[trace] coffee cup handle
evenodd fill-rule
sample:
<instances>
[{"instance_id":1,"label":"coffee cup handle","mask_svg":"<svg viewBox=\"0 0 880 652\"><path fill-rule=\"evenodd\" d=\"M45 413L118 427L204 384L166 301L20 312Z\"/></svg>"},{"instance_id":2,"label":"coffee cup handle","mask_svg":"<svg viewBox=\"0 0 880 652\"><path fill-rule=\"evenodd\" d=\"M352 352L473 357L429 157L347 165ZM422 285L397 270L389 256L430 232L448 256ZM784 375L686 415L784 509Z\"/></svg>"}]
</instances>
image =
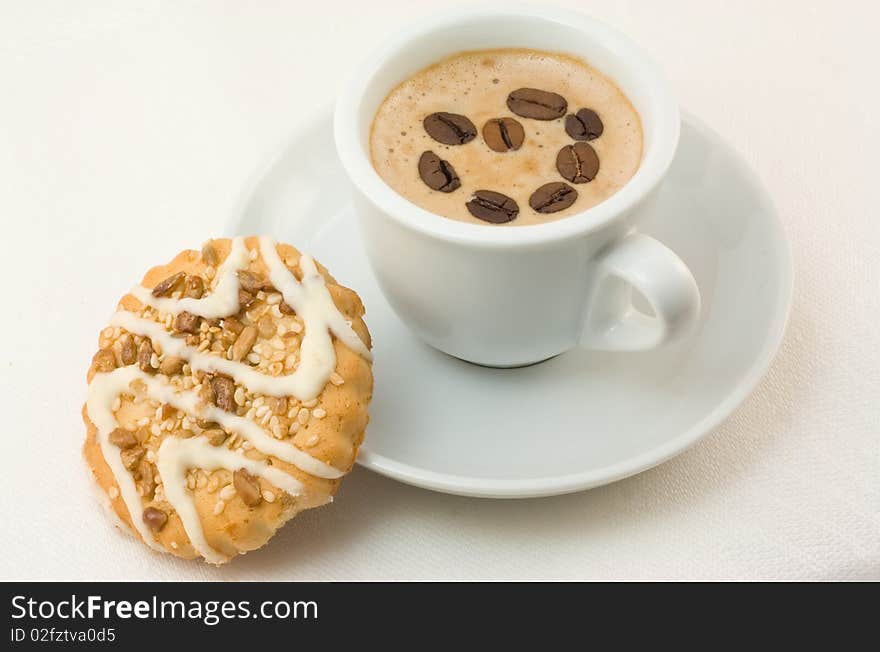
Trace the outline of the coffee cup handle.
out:
<instances>
[{"instance_id":1,"label":"coffee cup handle","mask_svg":"<svg viewBox=\"0 0 880 652\"><path fill-rule=\"evenodd\" d=\"M635 351L651 349L680 338L692 331L698 322L701 300L697 284L691 272L681 259L665 245L646 235L633 232L611 245L597 259L596 282L582 341L584 347L600 350ZM632 289L636 290L646 299L654 314L650 316L636 309L632 302Z\"/></svg>"}]
</instances>

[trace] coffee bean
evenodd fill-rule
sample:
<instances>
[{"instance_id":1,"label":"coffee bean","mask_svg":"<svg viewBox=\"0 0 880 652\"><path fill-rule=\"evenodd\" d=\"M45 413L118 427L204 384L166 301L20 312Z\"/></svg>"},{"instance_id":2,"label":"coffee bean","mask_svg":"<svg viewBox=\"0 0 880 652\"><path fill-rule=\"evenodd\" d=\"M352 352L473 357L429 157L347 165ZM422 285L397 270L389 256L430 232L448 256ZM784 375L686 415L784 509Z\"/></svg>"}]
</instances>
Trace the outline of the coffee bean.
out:
<instances>
[{"instance_id":1,"label":"coffee bean","mask_svg":"<svg viewBox=\"0 0 880 652\"><path fill-rule=\"evenodd\" d=\"M432 189L446 193L452 192L461 186L460 180L451 164L440 158L434 152L428 151L424 151L421 156L418 163L418 171L421 178L426 185Z\"/></svg>"},{"instance_id":2,"label":"coffee bean","mask_svg":"<svg viewBox=\"0 0 880 652\"><path fill-rule=\"evenodd\" d=\"M555 93L531 88L521 88L509 93L507 100L507 105L512 112L523 117L541 120L552 120L562 117L567 109L567 101L561 96Z\"/></svg>"},{"instance_id":3,"label":"coffee bean","mask_svg":"<svg viewBox=\"0 0 880 652\"><path fill-rule=\"evenodd\" d=\"M604 130L604 125L596 112L587 108L582 108L575 114L570 114L566 116L565 125L565 130L570 137L576 140L582 140L591 141L601 136Z\"/></svg>"},{"instance_id":4,"label":"coffee bean","mask_svg":"<svg viewBox=\"0 0 880 652\"><path fill-rule=\"evenodd\" d=\"M564 146L558 153L556 160L556 167L562 177L573 183L586 183L594 179L600 169L599 159L593 147L585 142L581 141L571 145Z\"/></svg>"},{"instance_id":5,"label":"coffee bean","mask_svg":"<svg viewBox=\"0 0 880 652\"><path fill-rule=\"evenodd\" d=\"M483 139L491 150L498 152L505 152L519 149L524 141L524 131L522 125L514 119L505 117L501 118L491 119L485 123L482 131Z\"/></svg>"},{"instance_id":6,"label":"coffee bean","mask_svg":"<svg viewBox=\"0 0 880 652\"><path fill-rule=\"evenodd\" d=\"M539 213L545 214L552 213L563 210L571 206L577 198L578 193L573 187L561 182L552 182L544 185L537 189L530 197L529 203L532 208Z\"/></svg>"},{"instance_id":7,"label":"coffee bean","mask_svg":"<svg viewBox=\"0 0 880 652\"><path fill-rule=\"evenodd\" d=\"M470 201L465 204L470 213L476 218L493 223L503 223L511 221L518 215L519 209L515 201L509 197L497 192L485 190L477 190Z\"/></svg>"},{"instance_id":8,"label":"coffee bean","mask_svg":"<svg viewBox=\"0 0 880 652\"><path fill-rule=\"evenodd\" d=\"M437 112L429 115L423 120L423 125L427 133L436 141L449 145L460 145L468 142L475 138L477 131L475 126L467 117L458 114L443 112Z\"/></svg>"}]
</instances>

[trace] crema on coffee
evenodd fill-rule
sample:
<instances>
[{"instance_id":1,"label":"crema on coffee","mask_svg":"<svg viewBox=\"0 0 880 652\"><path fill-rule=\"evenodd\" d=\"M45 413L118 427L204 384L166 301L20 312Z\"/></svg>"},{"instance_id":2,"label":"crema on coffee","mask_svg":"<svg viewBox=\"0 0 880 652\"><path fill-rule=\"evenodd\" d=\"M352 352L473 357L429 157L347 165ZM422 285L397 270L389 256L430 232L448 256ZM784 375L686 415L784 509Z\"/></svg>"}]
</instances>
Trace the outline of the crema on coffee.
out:
<instances>
[{"instance_id":1,"label":"crema on coffee","mask_svg":"<svg viewBox=\"0 0 880 652\"><path fill-rule=\"evenodd\" d=\"M439 216L472 223L518 226L538 224L580 213L610 197L628 182L639 168L643 144L640 117L628 99L612 81L582 60L563 54L521 49L467 51L441 61L413 75L390 92L375 115L370 136L371 160L376 171L391 188L413 203Z\"/></svg>"}]
</instances>

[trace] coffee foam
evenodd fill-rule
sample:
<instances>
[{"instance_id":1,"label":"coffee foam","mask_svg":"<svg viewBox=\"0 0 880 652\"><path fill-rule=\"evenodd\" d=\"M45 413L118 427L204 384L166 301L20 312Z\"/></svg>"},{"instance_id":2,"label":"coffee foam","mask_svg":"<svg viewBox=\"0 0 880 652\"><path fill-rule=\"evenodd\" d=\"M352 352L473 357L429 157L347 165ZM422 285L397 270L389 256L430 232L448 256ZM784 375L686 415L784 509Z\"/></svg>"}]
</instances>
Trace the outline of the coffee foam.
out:
<instances>
[{"instance_id":1,"label":"coffee foam","mask_svg":"<svg viewBox=\"0 0 880 652\"><path fill-rule=\"evenodd\" d=\"M582 212L608 198L626 184L639 167L642 153L642 126L637 111L614 83L583 61L567 55L520 49L463 52L422 70L391 91L374 117L370 139L372 164L379 174L397 193L430 212L457 220L486 225L468 212L465 204L477 189L495 190L509 196L519 204L519 216L508 225L517 226L543 223ZM538 187L549 182L563 181L555 165L558 150L574 142L564 131L564 118L551 121L534 120L515 115L506 105L508 93L524 86L560 93L568 102L568 114L585 107L595 110L604 122L604 134L589 143L599 155L600 171L592 182L572 185L580 195L570 208L551 214L540 215L529 207L528 198ZM476 125L479 135L466 145L450 146L435 141L424 131L422 120L438 110L466 115ZM449 194L431 190L418 175L418 159L428 149L452 164L461 180L461 187ZM482 139L482 127L490 118L513 117L525 128L525 141L519 150L503 153L492 151Z\"/></svg>"}]
</instances>

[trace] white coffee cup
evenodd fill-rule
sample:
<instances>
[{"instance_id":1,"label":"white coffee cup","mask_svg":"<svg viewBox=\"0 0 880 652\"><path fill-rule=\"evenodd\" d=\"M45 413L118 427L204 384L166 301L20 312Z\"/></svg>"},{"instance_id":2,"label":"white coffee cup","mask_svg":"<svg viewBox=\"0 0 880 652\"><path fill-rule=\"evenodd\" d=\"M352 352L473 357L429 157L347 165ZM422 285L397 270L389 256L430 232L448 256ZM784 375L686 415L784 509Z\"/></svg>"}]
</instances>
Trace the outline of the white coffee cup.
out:
<instances>
[{"instance_id":1,"label":"white coffee cup","mask_svg":"<svg viewBox=\"0 0 880 652\"><path fill-rule=\"evenodd\" d=\"M516 7L458 11L429 19L395 36L362 62L344 86L336 104L334 130L338 154L355 188L355 203L364 245L381 289L398 316L426 343L455 357L487 366L516 366L539 362L578 346L607 350L635 351L653 348L686 335L697 322L701 302L695 279L682 261L659 241L634 231L639 221L651 211L657 191L668 170L678 145L680 122L678 106L660 69L630 40L609 27L583 15L557 9ZM631 180L608 200L578 214L539 225L501 227L466 223L434 215L403 198L382 180L370 162L369 131L377 109L393 87L427 66L460 51L515 47L567 53L582 58L612 79L633 103L642 120L644 145L641 165ZM650 316L632 307L633 288L646 299L654 314Z\"/></svg>"}]
</instances>

